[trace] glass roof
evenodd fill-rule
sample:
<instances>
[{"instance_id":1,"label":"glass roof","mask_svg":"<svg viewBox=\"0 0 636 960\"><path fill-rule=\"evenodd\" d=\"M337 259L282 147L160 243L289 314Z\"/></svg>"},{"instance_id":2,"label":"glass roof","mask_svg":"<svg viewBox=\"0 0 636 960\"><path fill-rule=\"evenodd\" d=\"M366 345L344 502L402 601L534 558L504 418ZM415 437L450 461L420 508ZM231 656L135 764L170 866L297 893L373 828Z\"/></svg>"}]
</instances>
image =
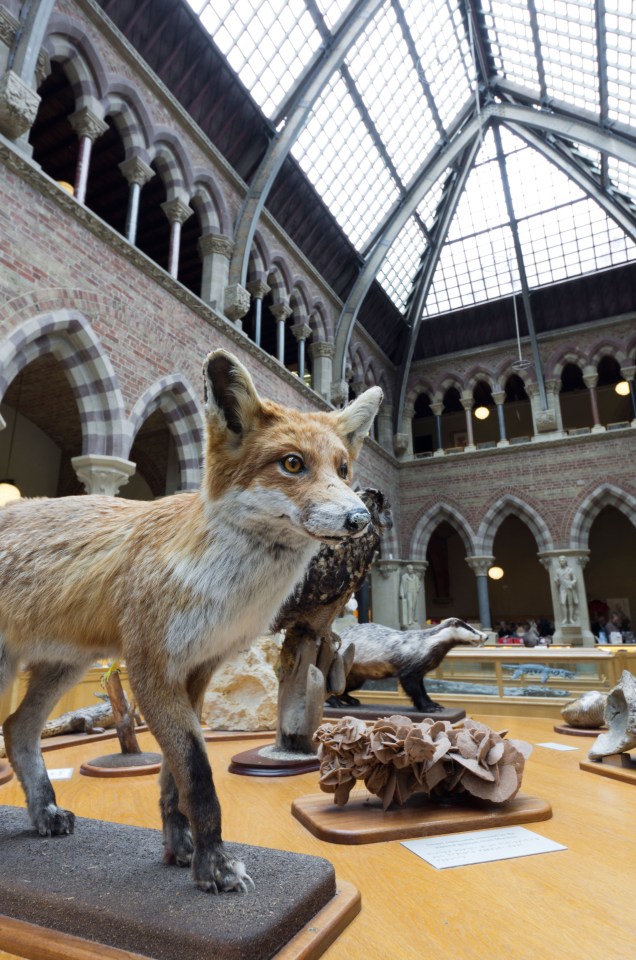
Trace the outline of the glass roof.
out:
<instances>
[{"instance_id":1,"label":"glass roof","mask_svg":"<svg viewBox=\"0 0 636 960\"><path fill-rule=\"evenodd\" d=\"M521 290L521 274L515 251L515 230L530 288L636 259L636 219L630 237L618 223L617 204L630 215L636 198L636 167L604 150L605 142L574 143L567 120L583 120L601 133L618 125L623 138L636 145L636 0L404 0L386 0L383 4L337 0L187 0L263 112L280 128L288 112L303 96L305 78L327 58L342 33L357 21L361 27L309 108L306 121L290 151L362 258L378 245L392 216L405 209L401 230L392 234L376 278L399 309L407 313L423 256L433 256L436 264L422 311L426 317ZM447 185L457 174L463 158L460 152L421 194L418 178L470 120L497 103L520 104L564 118L562 131L545 134L534 125L534 146L516 124L499 123L503 156L498 157L492 126L483 126L479 148L445 236L437 229ZM504 177L511 193L507 204Z\"/></svg>"}]
</instances>

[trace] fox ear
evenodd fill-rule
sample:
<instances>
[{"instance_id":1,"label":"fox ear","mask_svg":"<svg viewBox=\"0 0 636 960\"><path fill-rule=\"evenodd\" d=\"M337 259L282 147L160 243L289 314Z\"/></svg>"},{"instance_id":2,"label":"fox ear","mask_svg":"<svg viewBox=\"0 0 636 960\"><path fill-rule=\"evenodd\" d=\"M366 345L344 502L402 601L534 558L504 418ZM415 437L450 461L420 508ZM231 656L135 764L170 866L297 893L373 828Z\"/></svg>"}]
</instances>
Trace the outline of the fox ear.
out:
<instances>
[{"instance_id":1,"label":"fox ear","mask_svg":"<svg viewBox=\"0 0 636 960\"><path fill-rule=\"evenodd\" d=\"M362 445L364 438L368 435L383 399L383 393L380 387L374 386L364 392L342 410L335 414L338 432L349 448L353 457L357 457Z\"/></svg>"},{"instance_id":2,"label":"fox ear","mask_svg":"<svg viewBox=\"0 0 636 960\"><path fill-rule=\"evenodd\" d=\"M239 435L243 433L261 409L261 402L248 371L233 355L221 348L209 354L204 363L206 411L209 418L215 420L222 426Z\"/></svg>"}]
</instances>

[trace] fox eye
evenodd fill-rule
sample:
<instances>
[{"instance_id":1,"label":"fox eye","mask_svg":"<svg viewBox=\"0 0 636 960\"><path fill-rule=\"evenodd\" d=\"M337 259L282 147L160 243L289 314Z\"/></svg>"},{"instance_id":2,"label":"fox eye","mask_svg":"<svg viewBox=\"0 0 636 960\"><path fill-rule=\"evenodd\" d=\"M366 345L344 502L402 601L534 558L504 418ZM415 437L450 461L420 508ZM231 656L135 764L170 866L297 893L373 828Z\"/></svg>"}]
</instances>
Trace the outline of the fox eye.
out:
<instances>
[{"instance_id":1,"label":"fox eye","mask_svg":"<svg viewBox=\"0 0 636 960\"><path fill-rule=\"evenodd\" d=\"M343 479L347 479L348 475L348 465L346 462L342 462L338 468L338 472L339 476Z\"/></svg>"},{"instance_id":2,"label":"fox eye","mask_svg":"<svg viewBox=\"0 0 636 960\"><path fill-rule=\"evenodd\" d=\"M292 474L298 474L304 469L305 465L303 460L299 455L291 454L284 457L280 462L281 465L286 472Z\"/></svg>"}]
</instances>

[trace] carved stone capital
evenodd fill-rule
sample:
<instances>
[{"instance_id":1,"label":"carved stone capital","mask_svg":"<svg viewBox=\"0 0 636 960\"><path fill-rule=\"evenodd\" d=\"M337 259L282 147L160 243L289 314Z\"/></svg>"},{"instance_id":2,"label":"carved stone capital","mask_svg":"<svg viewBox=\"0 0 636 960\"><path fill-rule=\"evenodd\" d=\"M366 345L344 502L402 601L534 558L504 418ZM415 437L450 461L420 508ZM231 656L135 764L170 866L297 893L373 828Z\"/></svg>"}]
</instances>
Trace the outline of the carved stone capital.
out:
<instances>
[{"instance_id":1,"label":"carved stone capital","mask_svg":"<svg viewBox=\"0 0 636 960\"><path fill-rule=\"evenodd\" d=\"M164 202L160 205L170 223L184 223L194 212L192 208L179 198L175 198Z\"/></svg>"},{"instance_id":2,"label":"carved stone capital","mask_svg":"<svg viewBox=\"0 0 636 960\"><path fill-rule=\"evenodd\" d=\"M309 351L312 359L317 359L324 358L333 359L335 352L335 348L334 344L326 341L313 341L309 347Z\"/></svg>"},{"instance_id":3,"label":"carved stone capital","mask_svg":"<svg viewBox=\"0 0 636 960\"><path fill-rule=\"evenodd\" d=\"M108 128L106 121L93 112L90 108L85 106L76 111L67 118L69 122L77 134L79 138L87 137L93 142L99 138Z\"/></svg>"},{"instance_id":4,"label":"carved stone capital","mask_svg":"<svg viewBox=\"0 0 636 960\"><path fill-rule=\"evenodd\" d=\"M120 488L136 472L136 463L122 458L104 455L89 454L72 458L71 462L76 474L85 487L88 494L96 494L114 496L118 494Z\"/></svg>"},{"instance_id":5,"label":"carved stone capital","mask_svg":"<svg viewBox=\"0 0 636 960\"><path fill-rule=\"evenodd\" d=\"M295 337L297 341L306 340L311 334L311 328L309 324L304 322L300 322L295 324L290 328Z\"/></svg>"},{"instance_id":6,"label":"carved stone capital","mask_svg":"<svg viewBox=\"0 0 636 960\"><path fill-rule=\"evenodd\" d=\"M271 291L271 287L262 279L255 279L257 280L249 281L246 285L247 289L254 299L262 299Z\"/></svg>"},{"instance_id":7,"label":"carved stone capital","mask_svg":"<svg viewBox=\"0 0 636 960\"><path fill-rule=\"evenodd\" d=\"M538 434L557 430L557 420L555 411L551 409L537 411L535 414L535 426Z\"/></svg>"},{"instance_id":8,"label":"carved stone capital","mask_svg":"<svg viewBox=\"0 0 636 960\"><path fill-rule=\"evenodd\" d=\"M201 258L210 255L219 254L230 260L234 250L234 242L228 237L224 235L209 233L201 236L198 240L198 247Z\"/></svg>"},{"instance_id":9,"label":"carved stone capital","mask_svg":"<svg viewBox=\"0 0 636 960\"><path fill-rule=\"evenodd\" d=\"M31 126L35 119L40 101L40 96L14 72L9 69L0 78L0 131L11 140L16 140L24 134Z\"/></svg>"},{"instance_id":10,"label":"carved stone capital","mask_svg":"<svg viewBox=\"0 0 636 960\"><path fill-rule=\"evenodd\" d=\"M505 391L501 390L502 391L494 391L491 393L494 402L497 406L502 405L505 401Z\"/></svg>"},{"instance_id":11,"label":"carved stone capital","mask_svg":"<svg viewBox=\"0 0 636 960\"><path fill-rule=\"evenodd\" d=\"M251 300L249 292L239 284L235 284L225 287L224 294L224 313L227 318L233 321L237 321L243 318L247 313L249 309Z\"/></svg>"},{"instance_id":12,"label":"carved stone capital","mask_svg":"<svg viewBox=\"0 0 636 960\"><path fill-rule=\"evenodd\" d=\"M442 401L434 401L429 404L431 410L434 416L439 417L442 413L444 405Z\"/></svg>"},{"instance_id":13,"label":"carved stone capital","mask_svg":"<svg viewBox=\"0 0 636 960\"><path fill-rule=\"evenodd\" d=\"M285 321L291 316L293 312L291 307L287 303L282 302L271 305L270 310L277 321Z\"/></svg>"},{"instance_id":14,"label":"carved stone capital","mask_svg":"<svg viewBox=\"0 0 636 960\"><path fill-rule=\"evenodd\" d=\"M476 576L487 576L488 570L493 564L494 560L494 556L465 556L465 561Z\"/></svg>"},{"instance_id":15,"label":"carved stone capital","mask_svg":"<svg viewBox=\"0 0 636 960\"><path fill-rule=\"evenodd\" d=\"M374 563L374 568L376 568L382 577L386 580L390 579L391 575L395 573L400 568L401 564L399 560L377 559Z\"/></svg>"},{"instance_id":16,"label":"carved stone capital","mask_svg":"<svg viewBox=\"0 0 636 960\"><path fill-rule=\"evenodd\" d=\"M539 390L538 385L534 382L527 382L525 385L526 394L527 394L529 398L536 398L539 394Z\"/></svg>"},{"instance_id":17,"label":"carved stone capital","mask_svg":"<svg viewBox=\"0 0 636 960\"><path fill-rule=\"evenodd\" d=\"M119 168L130 186L134 183L142 187L156 174L148 164L146 164L139 156L134 156L118 164Z\"/></svg>"},{"instance_id":18,"label":"carved stone capital","mask_svg":"<svg viewBox=\"0 0 636 960\"><path fill-rule=\"evenodd\" d=\"M584 373L582 379L588 389L593 389L597 387L598 381L598 372L592 373Z\"/></svg>"},{"instance_id":19,"label":"carved stone capital","mask_svg":"<svg viewBox=\"0 0 636 960\"><path fill-rule=\"evenodd\" d=\"M405 433L397 433L393 435L393 445L394 451L397 456L402 456L407 452L409 443L409 436Z\"/></svg>"},{"instance_id":20,"label":"carved stone capital","mask_svg":"<svg viewBox=\"0 0 636 960\"><path fill-rule=\"evenodd\" d=\"M334 406L342 406L348 401L348 383L344 380L340 380L332 383L330 393L331 401Z\"/></svg>"},{"instance_id":21,"label":"carved stone capital","mask_svg":"<svg viewBox=\"0 0 636 960\"><path fill-rule=\"evenodd\" d=\"M629 381L634 379L636 375L636 366L632 365L623 365L621 369L621 374L623 379Z\"/></svg>"},{"instance_id":22,"label":"carved stone capital","mask_svg":"<svg viewBox=\"0 0 636 960\"><path fill-rule=\"evenodd\" d=\"M461 406L463 407L464 411L471 411L474 404L474 399L471 395L467 397L463 396L460 399Z\"/></svg>"}]
</instances>

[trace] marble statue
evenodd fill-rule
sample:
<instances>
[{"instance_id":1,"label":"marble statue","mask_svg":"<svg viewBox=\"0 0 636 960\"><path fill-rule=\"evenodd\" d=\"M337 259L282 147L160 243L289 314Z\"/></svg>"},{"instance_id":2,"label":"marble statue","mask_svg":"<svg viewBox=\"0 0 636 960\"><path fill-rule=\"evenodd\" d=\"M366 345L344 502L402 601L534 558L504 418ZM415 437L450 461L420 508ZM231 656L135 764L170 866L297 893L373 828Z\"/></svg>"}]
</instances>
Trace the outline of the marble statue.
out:
<instances>
[{"instance_id":1,"label":"marble statue","mask_svg":"<svg viewBox=\"0 0 636 960\"><path fill-rule=\"evenodd\" d=\"M608 694L605 710L605 721L609 729L598 736L588 754L589 760L598 761L609 755L629 752L636 747L636 677L628 671L624 670L619 682Z\"/></svg>"},{"instance_id":2,"label":"marble statue","mask_svg":"<svg viewBox=\"0 0 636 960\"><path fill-rule=\"evenodd\" d=\"M417 625L416 615L417 611L417 603L420 587L420 577L414 572L414 568L412 564L407 564L405 573L401 577L399 590L400 604L401 625L407 629L413 625Z\"/></svg>"},{"instance_id":3,"label":"marble statue","mask_svg":"<svg viewBox=\"0 0 636 960\"><path fill-rule=\"evenodd\" d=\"M575 574L569 565L565 556L561 556L557 559L559 565L555 574L554 581L557 587L562 616L562 622L569 625L577 622L578 606L577 580Z\"/></svg>"}]
</instances>

